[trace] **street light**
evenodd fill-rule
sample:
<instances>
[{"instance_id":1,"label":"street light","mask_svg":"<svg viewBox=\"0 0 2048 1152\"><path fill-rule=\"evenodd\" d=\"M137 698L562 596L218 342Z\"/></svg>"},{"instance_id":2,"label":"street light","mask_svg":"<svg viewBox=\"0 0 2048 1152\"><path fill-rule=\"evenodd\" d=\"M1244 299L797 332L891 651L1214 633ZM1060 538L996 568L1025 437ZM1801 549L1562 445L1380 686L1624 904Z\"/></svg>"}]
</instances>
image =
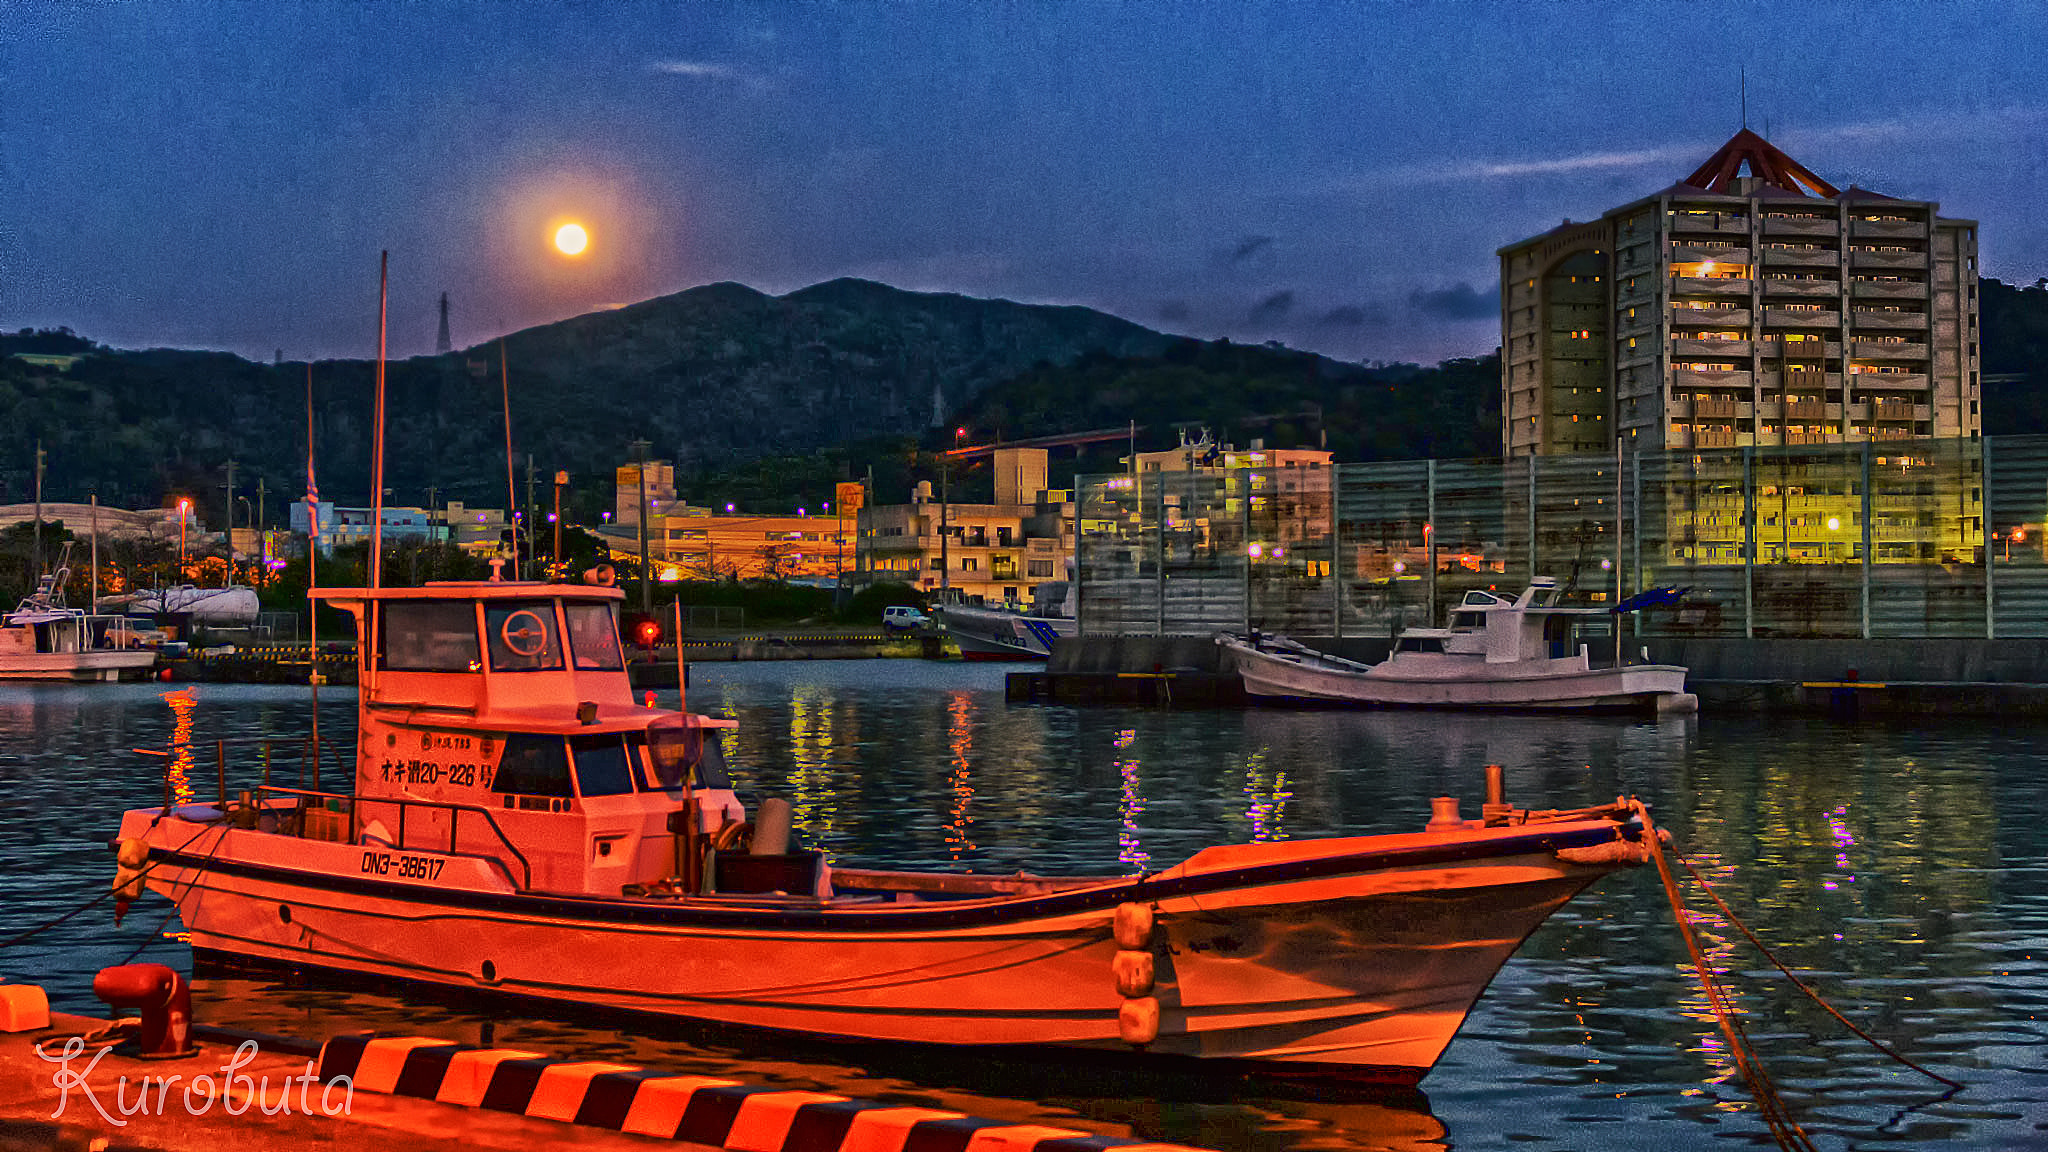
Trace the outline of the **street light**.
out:
<instances>
[{"instance_id":1,"label":"street light","mask_svg":"<svg viewBox=\"0 0 2048 1152\"><path fill-rule=\"evenodd\" d=\"M568 483L568 473L564 470L559 470L554 476L554 511L549 520L554 524L554 562L559 566L562 561L562 538L560 517L562 488Z\"/></svg>"},{"instance_id":2,"label":"street light","mask_svg":"<svg viewBox=\"0 0 2048 1152\"><path fill-rule=\"evenodd\" d=\"M178 503L180 536L179 555L179 577L183 579L186 569L187 541L187 518L190 508L190 499L181 498Z\"/></svg>"}]
</instances>

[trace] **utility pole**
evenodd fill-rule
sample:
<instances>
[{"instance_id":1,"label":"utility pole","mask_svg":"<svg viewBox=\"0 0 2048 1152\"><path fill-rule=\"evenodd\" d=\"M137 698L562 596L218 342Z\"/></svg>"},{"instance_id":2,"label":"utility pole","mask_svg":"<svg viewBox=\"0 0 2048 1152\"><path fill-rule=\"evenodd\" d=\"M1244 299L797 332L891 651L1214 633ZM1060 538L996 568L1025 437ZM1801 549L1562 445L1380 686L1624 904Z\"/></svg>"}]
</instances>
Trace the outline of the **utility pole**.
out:
<instances>
[{"instance_id":1,"label":"utility pole","mask_svg":"<svg viewBox=\"0 0 2048 1152\"><path fill-rule=\"evenodd\" d=\"M437 486L429 485L427 489L428 499L427 503L429 536L429 543L437 543L440 539L435 532Z\"/></svg>"},{"instance_id":2,"label":"utility pole","mask_svg":"<svg viewBox=\"0 0 2048 1152\"><path fill-rule=\"evenodd\" d=\"M647 490L645 471L647 464L646 453L651 444L644 440L634 440L631 445L636 463L636 474L638 486L638 518L641 579L641 608L644 615L651 617L652 609L649 556Z\"/></svg>"},{"instance_id":3,"label":"utility pole","mask_svg":"<svg viewBox=\"0 0 2048 1152\"><path fill-rule=\"evenodd\" d=\"M234 476L236 463L231 457L225 464L224 502L225 506L227 569L226 587L233 587L235 553L233 536L234 520L233 511L235 499L234 490Z\"/></svg>"},{"instance_id":4,"label":"utility pole","mask_svg":"<svg viewBox=\"0 0 2048 1152\"><path fill-rule=\"evenodd\" d=\"M257 523L253 527L261 531L266 521L265 496L266 491L264 479L260 477L256 487L257 495Z\"/></svg>"},{"instance_id":5,"label":"utility pole","mask_svg":"<svg viewBox=\"0 0 2048 1152\"><path fill-rule=\"evenodd\" d=\"M46 456L39 437L36 442L33 473L34 485L34 519L32 561L34 578L39 579L42 573L43 566L41 540L42 530L42 494L45 462Z\"/></svg>"},{"instance_id":6,"label":"utility pole","mask_svg":"<svg viewBox=\"0 0 2048 1152\"><path fill-rule=\"evenodd\" d=\"M554 562L558 567L563 563L561 503L562 490L568 481L568 473L564 470L558 470L554 478Z\"/></svg>"},{"instance_id":7,"label":"utility pole","mask_svg":"<svg viewBox=\"0 0 2048 1152\"><path fill-rule=\"evenodd\" d=\"M534 488L536 480L534 455L529 451L526 484L526 505L524 518L528 531L528 561L530 566L536 558L537 550L534 545L533 525L535 518L535 503Z\"/></svg>"}]
</instances>

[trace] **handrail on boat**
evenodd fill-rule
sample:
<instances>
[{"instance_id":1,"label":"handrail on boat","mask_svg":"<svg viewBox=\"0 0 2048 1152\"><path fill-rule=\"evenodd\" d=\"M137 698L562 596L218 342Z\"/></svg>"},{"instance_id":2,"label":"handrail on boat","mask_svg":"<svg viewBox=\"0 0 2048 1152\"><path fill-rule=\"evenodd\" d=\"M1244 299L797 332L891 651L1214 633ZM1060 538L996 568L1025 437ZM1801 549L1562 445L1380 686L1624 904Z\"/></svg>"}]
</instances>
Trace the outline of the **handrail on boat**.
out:
<instances>
[{"instance_id":1,"label":"handrail on boat","mask_svg":"<svg viewBox=\"0 0 2048 1152\"><path fill-rule=\"evenodd\" d=\"M530 862L505 834L491 809L478 805L400 797L359 797L347 794L267 785L258 789L259 793L278 794L323 800L338 799L349 802L349 841L355 842L358 831L356 818L362 804L395 804L399 810L396 848L406 850L406 811L410 806L451 811L447 851L449 855L468 855L457 850L461 813L473 812L482 816L499 842L522 867L521 890L532 889Z\"/></svg>"}]
</instances>

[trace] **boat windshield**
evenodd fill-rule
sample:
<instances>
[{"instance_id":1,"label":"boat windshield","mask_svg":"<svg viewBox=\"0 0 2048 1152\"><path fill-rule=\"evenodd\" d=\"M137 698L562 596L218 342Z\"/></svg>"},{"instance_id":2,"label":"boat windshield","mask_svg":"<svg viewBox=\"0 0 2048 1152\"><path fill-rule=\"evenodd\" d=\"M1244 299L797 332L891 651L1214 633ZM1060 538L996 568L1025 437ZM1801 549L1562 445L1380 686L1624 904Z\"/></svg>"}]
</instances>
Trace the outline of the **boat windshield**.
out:
<instances>
[{"instance_id":1,"label":"boat windshield","mask_svg":"<svg viewBox=\"0 0 2048 1152\"><path fill-rule=\"evenodd\" d=\"M694 774L696 788L731 789L719 740L705 738L705 729L685 724L658 720L649 726L646 734L649 752L645 785L648 790L677 792L686 789Z\"/></svg>"},{"instance_id":2,"label":"boat windshield","mask_svg":"<svg viewBox=\"0 0 2048 1152\"><path fill-rule=\"evenodd\" d=\"M599 670L616 671L624 668L624 659L612 606L608 604L571 604L563 606L575 669L581 670Z\"/></svg>"},{"instance_id":3,"label":"boat windshield","mask_svg":"<svg viewBox=\"0 0 2048 1152\"><path fill-rule=\"evenodd\" d=\"M548 600L490 602L484 609L492 672L518 672L562 669L563 658L553 602Z\"/></svg>"},{"instance_id":4,"label":"boat windshield","mask_svg":"<svg viewBox=\"0 0 2048 1152\"><path fill-rule=\"evenodd\" d=\"M560 736L512 734L506 736L502 755L491 783L495 793L569 798L573 793L564 742Z\"/></svg>"},{"instance_id":5,"label":"boat windshield","mask_svg":"<svg viewBox=\"0 0 2048 1152\"><path fill-rule=\"evenodd\" d=\"M571 737L569 742L573 757L579 791L585 797L627 794L635 790L630 754L623 736L616 734Z\"/></svg>"}]
</instances>

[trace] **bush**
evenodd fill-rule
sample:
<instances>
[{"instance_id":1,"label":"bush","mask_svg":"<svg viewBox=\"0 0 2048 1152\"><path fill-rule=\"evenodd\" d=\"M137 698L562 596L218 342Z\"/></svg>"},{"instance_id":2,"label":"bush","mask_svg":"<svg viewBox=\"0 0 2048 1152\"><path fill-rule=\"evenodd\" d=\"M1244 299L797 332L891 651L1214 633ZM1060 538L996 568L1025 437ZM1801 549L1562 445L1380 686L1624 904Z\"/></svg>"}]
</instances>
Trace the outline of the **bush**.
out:
<instances>
[{"instance_id":1,"label":"bush","mask_svg":"<svg viewBox=\"0 0 2048 1152\"><path fill-rule=\"evenodd\" d=\"M879 624L885 608L896 606L908 606L924 610L927 606L927 598L914 587L903 583L884 582L871 585L850 598L841 614L842 621L849 623Z\"/></svg>"}]
</instances>

